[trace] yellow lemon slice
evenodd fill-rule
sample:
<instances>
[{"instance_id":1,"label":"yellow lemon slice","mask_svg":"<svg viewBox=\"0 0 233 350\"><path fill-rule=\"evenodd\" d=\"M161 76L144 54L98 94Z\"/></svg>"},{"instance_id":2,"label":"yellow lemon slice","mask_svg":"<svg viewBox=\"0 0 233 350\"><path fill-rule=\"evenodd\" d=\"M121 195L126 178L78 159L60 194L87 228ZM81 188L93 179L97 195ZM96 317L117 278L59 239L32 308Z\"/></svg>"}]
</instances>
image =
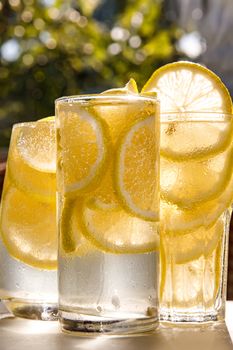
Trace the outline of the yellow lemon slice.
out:
<instances>
[{"instance_id":1,"label":"yellow lemon slice","mask_svg":"<svg viewBox=\"0 0 233 350\"><path fill-rule=\"evenodd\" d=\"M119 208L119 203L117 197L113 182L114 174L114 170L113 161L114 160L110 159L108 168L98 188L90 194L88 204L94 209L101 209L110 210L114 209L115 210L118 206Z\"/></svg>"},{"instance_id":2,"label":"yellow lemon slice","mask_svg":"<svg viewBox=\"0 0 233 350\"><path fill-rule=\"evenodd\" d=\"M225 150L231 144L233 135L233 119L231 115L212 113L205 114L200 112L201 113L195 113L196 118L192 119L194 114L188 113L181 113L173 116L174 120L169 120L171 116L162 115L161 132L161 155L176 162L196 159L199 160L205 159Z\"/></svg>"},{"instance_id":3,"label":"yellow lemon slice","mask_svg":"<svg viewBox=\"0 0 233 350\"><path fill-rule=\"evenodd\" d=\"M201 203L196 207L189 209L183 209L171 203L161 200L161 220L163 224L167 234L185 234L193 231L202 226L207 227L211 227L217 220L226 209L229 208L232 203L233 197L233 178L232 177L226 189L220 194L218 198L202 203Z\"/></svg>"},{"instance_id":4,"label":"yellow lemon slice","mask_svg":"<svg viewBox=\"0 0 233 350\"><path fill-rule=\"evenodd\" d=\"M130 215L123 210L115 210L108 211L99 209L95 210L89 207L88 204L83 206L81 219L82 221L82 231L86 238L94 245L101 250L106 252L120 254L129 254L144 253L156 250L159 248L158 223L146 221ZM79 211L77 206L76 215L80 215Z\"/></svg>"},{"instance_id":5,"label":"yellow lemon slice","mask_svg":"<svg viewBox=\"0 0 233 350\"><path fill-rule=\"evenodd\" d=\"M56 175L53 168L55 159L55 154L53 153L55 145L54 132L54 123L48 122L44 123L40 123L34 123L20 124L14 127L12 135L7 165L7 173L13 183L20 189L34 197L42 201L54 201L56 190ZM52 172L44 172L49 169ZM49 137L51 130L51 140ZM43 132L47 136L43 137ZM33 147L31 143L35 143ZM33 152L37 153L37 157ZM40 124L42 127L37 127ZM51 156L53 159L49 160ZM48 145L49 142L52 145Z\"/></svg>"},{"instance_id":6,"label":"yellow lemon slice","mask_svg":"<svg viewBox=\"0 0 233 350\"><path fill-rule=\"evenodd\" d=\"M165 265L161 268L166 269L165 282L161 285L160 294L160 305L161 309L169 307L170 304L175 308L185 308L189 309L196 306L197 304L204 305L205 308L212 308L219 290L221 273L220 273L219 268L221 268L221 242L220 240L213 252L208 257L201 255L199 259L192 260L184 264L177 264L167 256L165 263ZM205 277L203 282L203 272ZM204 298L202 297L204 292Z\"/></svg>"},{"instance_id":7,"label":"yellow lemon slice","mask_svg":"<svg viewBox=\"0 0 233 350\"><path fill-rule=\"evenodd\" d=\"M55 116L51 116L43 118L42 118L37 121L38 122L48 121L52 121L55 122Z\"/></svg>"},{"instance_id":8,"label":"yellow lemon slice","mask_svg":"<svg viewBox=\"0 0 233 350\"><path fill-rule=\"evenodd\" d=\"M159 138L154 131L158 130L154 116L152 115L136 121L126 132L121 138L117 152L115 173L116 189L119 200L124 208L133 215L148 220L156 221L159 217L159 199L158 201L159 187L158 155L157 154Z\"/></svg>"},{"instance_id":9,"label":"yellow lemon slice","mask_svg":"<svg viewBox=\"0 0 233 350\"><path fill-rule=\"evenodd\" d=\"M28 165L33 168L41 172L52 173L56 173L56 153L55 130L55 125L53 119L45 120L34 123L24 123L22 128L20 129L16 143L17 150L21 159Z\"/></svg>"},{"instance_id":10,"label":"yellow lemon slice","mask_svg":"<svg viewBox=\"0 0 233 350\"><path fill-rule=\"evenodd\" d=\"M233 123L232 118L228 118L221 114L226 113L232 114L232 103L231 98L227 89L218 77L211 71L201 65L189 62L177 62L166 65L155 71L142 90L143 93L156 91L160 100L162 117L161 138L161 154L166 157L178 160L207 157L223 150L228 146L231 141L233 132ZM216 122L211 121L216 118ZM205 115L204 112L210 112ZM206 123L199 123L203 121ZM228 119L225 123L225 119Z\"/></svg>"},{"instance_id":11,"label":"yellow lemon slice","mask_svg":"<svg viewBox=\"0 0 233 350\"><path fill-rule=\"evenodd\" d=\"M230 149L211 158L203 160L177 162L162 158L160 163L161 167L161 171L160 184L162 197L169 202L175 203L181 207L188 208L199 205L201 203L215 198L224 191L230 180L232 174L233 162L232 163L233 155L233 150Z\"/></svg>"},{"instance_id":12,"label":"yellow lemon slice","mask_svg":"<svg viewBox=\"0 0 233 350\"><path fill-rule=\"evenodd\" d=\"M47 203L38 201L26 194L11 186L3 196L0 223L1 237L10 255L26 264L42 269L55 269L57 265L57 247L56 224L56 210L55 199L53 203Z\"/></svg>"},{"instance_id":13,"label":"yellow lemon slice","mask_svg":"<svg viewBox=\"0 0 233 350\"><path fill-rule=\"evenodd\" d=\"M77 104L70 105L66 103L61 103L58 105L59 113L59 119L60 127L57 132L58 154L58 185L63 193L67 196L74 196L85 193L92 190L97 187L105 171L111 144L108 132L107 124L92 111L92 113L85 108Z\"/></svg>"},{"instance_id":14,"label":"yellow lemon slice","mask_svg":"<svg viewBox=\"0 0 233 350\"><path fill-rule=\"evenodd\" d=\"M138 90L136 81L132 78L131 78L127 84L122 88L115 88L107 90L101 93L102 94L112 95L125 94L138 94Z\"/></svg>"},{"instance_id":15,"label":"yellow lemon slice","mask_svg":"<svg viewBox=\"0 0 233 350\"><path fill-rule=\"evenodd\" d=\"M91 252L95 249L91 243L86 239L82 232L82 229L80 224L80 220L82 205L82 199L77 198L79 199L75 200L64 199L64 204L60 203L61 209L62 207L60 222L60 241L61 253L64 253L67 257L67 253L70 256L80 256L78 257L84 256Z\"/></svg>"},{"instance_id":16,"label":"yellow lemon slice","mask_svg":"<svg viewBox=\"0 0 233 350\"><path fill-rule=\"evenodd\" d=\"M224 230L224 221L221 217L213 226L209 228L201 227L188 234L182 235L171 235L163 236L163 238L166 243L166 250L169 250L169 254L172 258L175 263L180 264L184 264L194 260L199 259L202 255L206 257L210 255L216 248L223 234Z\"/></svg>"},{"instance_id":17,"label":"yellow lemon slice","mask_svg":"<svg viewBox=\"0 0 233 350\"><path fill-rule=\"evenodd\" d=\"M107 90L100 94L101 100L92 102L94 112L101 118L105 120L108 125L109 131L111 138L112 143L114 147L117 142L119 137L124 131L128 129L131 124L139 117L145 115L145 110L150 114L150 110L154 109L154 105L151 106L148 101L141 99L140 101L137 96L138 92L136 82L132 79L124 86L126 87Z\"/></svg>"}]
</instances>

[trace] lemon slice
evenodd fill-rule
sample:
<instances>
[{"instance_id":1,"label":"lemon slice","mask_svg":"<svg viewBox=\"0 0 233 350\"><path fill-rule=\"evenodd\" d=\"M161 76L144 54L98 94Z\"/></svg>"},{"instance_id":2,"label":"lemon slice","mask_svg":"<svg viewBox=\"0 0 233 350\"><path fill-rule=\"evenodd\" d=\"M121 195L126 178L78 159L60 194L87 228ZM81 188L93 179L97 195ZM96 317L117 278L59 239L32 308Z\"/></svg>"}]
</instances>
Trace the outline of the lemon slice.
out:
<instances>
[{"instance_id":1,"label":"lemon slice","mask_svg":"<svg viewBox=\"0 0 233 350\"><path fill-rule=\"evenodd\" d=\"M224 191L230 180L232 173L233 164L232 160L233 156L233 150L230 149L207 160L195 161L189 161L177 162L162 158L160 163L161 167L161 175L160 179L161 193L163 198L184 208L190 208L201 203L217 197L220 193Z\"/></svg>"},{"instance_id":2,"label":"lemon slice","mask_svg":"<svg viewBox=\"0 0 233 350\"><path fill-rule=\"evenodd\" d=\"M101 93L101 95L113 95L130 94L138 94L138 90L136 81L132 78L131 78L127 84L122 88L115 88L109 89Z\"/></svg>"},{"instance_id":3,"label":"lemon slice","mask_svg":"<svg viewBox=\"0 0 233 350\"><path fill-rule=\"evenodd\" d=\"M119 204L116 193L113 183L114 173L114 171L113 162L111 158L110 163L105 175L102 180L99 187L94 191L90 194L89 201L89 206L92 206L93 209L103 209L108 210L117 209L118 206L119 208Z\"/></svg>"},{"instance_id":4,"label":"lemon slice","mask_svg":"<svg viewBox=\"0 0 233 350\"><path fill-rule=\"evenodd\" d=\"M94 211L88 204L83 206L81 220L82 218L82 231L86 238L94 245L101 250L109 253L128 254L144 253L156 250L158 250L159 244L159 238L157 230L157 223L153 222L149 222L132 216L128 214L123 210L109 211L99 209ZM76 215L79 217L80 213L77 206Z\"/></svg>"},{"instance_id":5,"label":"lemon slice","mask_svg":"<svg viewBox=\"0 0 233 350\"><path fill-rule=\"evenodd\" d=\"M55 116L50 116L48 117L42 118L37 121L38 122L51 121L55 122Z\"/></svg>"},{"instance_id":6,"label":"lemon slice","mask_svg":"<svg viewBox=\"0 0 233 350\"><path fill-rule=\"evenodd\" d=\"M75 202L75 200L64 199L63 205L61 204L62 211L60 221L60 235L59 235L61 243L60 245L61 249L60 252L70 256L77 256L81 257L87 255L95 249L91 243L86 239L82 232L80 221L81 212L82 204L82 200L78 198Z\"/></svg>"},{"instance_id":7,"label":"lemon slice","mask_svg":"<svg viewBox=\"0 0 233 350\"><path fill-rule=\"evenodd\" d=\"M205 309L212 308L216 300L217 293L219 293L220 280L221 274L219 270L221 267L221 242L220 240L216 247L211 254L206 257L202 254L199 259L193 260L185 264L175 264L167 255L166 264L162 269L166 269L165 282L161 287L160 292L160 309L166 308L172 305L173 308L190 309L202 304ZM204 273L204 279L202 278Z\"/></svg>"},{"instance_id":8,"label":"lemon slice","mask_svg":"<svg viewBox=\"0 0 233 350\"><path fill-rule=\"evenodd\" d=\"M184 235L172 235L167 236L166 249L169 249L171 255L174 263L180 264L184 264L194 260L199 259L202 255L208 257L216 248L223 234L224 230L224 221L221 217L213 226L209 228L201 227L188 234Z\"/></svg>"},{"instance_id":9,"label":"lemon slice","mask_svg":"<svg viewBox=\"0 0 233 350\"><path fill-rule=\"evenodd\" d=\"M58 162L59 182L60 190L67 195L71 196L86 193L97 187L106 169L111 144L108 132L108 126L103 120L93 113L91 113L77 104L70 105L65 103L58 104L59 114L59 118L60 128L57 133L58 151Z\"/></svg>"},{"instance_id":10,"label":"lemon slice","mask_svg":"<svg viewBox=\"0 0 233 350\"><path fill-rule=\"evenodd\" d=\"M26 264L42 269L55 269L57 265L57 249L56 226L56 210L55 199L53 203L47 203L38 201L34 199L26 194L11 186L9 190L4 195L2 205L0 224L2 239L10 255Z\"/></svg>"},{"instance_id":11,"label":"lemon slice","mask_svg":"<svg viewBox=\"0 0 233 350\"><path fill-rule=\"evenodd\" d=\"M193 114L187 113L182 113L174 116L175 120L168 121L169 117L165 115L162 116L163 120L161 124L161 155L169 159L177 161L183 161L192 159L202 160L210 157L225 150L231 144L233 136L233 118L229 115L209 113L208 117L213 120L207 120L207 114L201 113L196 113L196 119L193 119Z\"/></svg>"},{"instance_id":12,"label":"lemon slice","mask_svg":"<svg viewBox=\"0 0 233 350\"><path fill-rule=\"evenodd\" d=\"M43 142L53 142L55 146L55 140L48 141L45 137L44 141L43 141L35 135L36 139L34 141L31 140L32 135L30 131L30 125L26 126L23 124L15 127L13 130L7 164L7 173L11 180L15 185L15 186L34 197L42 201L54 201L56 190L56 174L53 172L40 171L31 165L33 163L39 165L39 159L42 160L39 167L43 169L43 164L52 164L54 163L47 162L43 163L43 153L46 160L46 150L51 146L42 146ZM38 154L37 161L32 159L28 161L29 157L29 154L33 155L33 149L36 153L36 146L29 150L30 146L30 142L36 142L37 139L38 143ZM40 124L44 124L42 129L46 128L53 129L53 123L42 123ZM23 143L25 140L25 149L28 145L28 150L24 152L23 147L24 149ZM32 125L33 129L35 124L34 122ZM37 125L34 130L38 129ZM53 158L55 156L50 153Z\"/></svg>"},{"instance_id":13,"label":"lemon slice","mask_svg":"<svg viewBox=\"0 0 233 350\"><path fill-rule=\"evenodd\" d=\"M226 209L229 208L232 203L233 199L233 178L232 177L226 189L220 194L218 198L202 203L196 207L189 209L183 209L171 203L167 202L162 199L160 202L161 204L161 221L167 234L178 234L182 235L193 231L202 226L207 227L207 228L212 226Z\"/></svg>"},{"instance_id":14,"label":"lemon slice","mask_svg":"<svg viewBox=\"0 0 233 350\"><path fill-rule=\"evenodd\" d=\"M226 123L220 122L227 118L223 113L232 113L232 103L231 98L227 89L218 77L214 73L202 66L191 62L177 62L166 65L155 71L142 90L143 93L157 91L159 97L162 116L161 143L161 154L166 157L178 160L207 157L223 150L228 146L231 141L233 132L233 122L229 117ZM216 118L216 123L210 121ZM195 119L190 122L190 118ZM199 122L204 120L204 124ZM192 115L188 112L194 112ZM205 115L204 112L210 112Z\"/></svg>"},{"instance_id":15,"label":"lemon slice","mask_svg":"<svg viewBox=\"0 0 233 350\"><path fill-rule=\"evenodd\" d=\"M54 120L47 120L48 121L42 120L36 123L25 123L20 130L18 136L16 143L17 150L21 159L28 165L33 168L41 172L52 173L56 173L56 150L55 133L55 129Z\"/></svg>"},{"instance_id":16,"label":"lemon slice","mask_svg":"<svg viewBox=\"0 0 233 350\"><path fill-rule=\"evenodd\" d=\"M130 81L122 88L111 89L105 91L100 94L103 98L99 101L93 101L93 108L96 114L101 118L105 120L108 125L112 143L115 146L119 137L124 131L128 129L131 124L139 117L145 115L145 109L149 114L152 109L152 113L154 113L154 105L148 104L148 101L138 100L137 95L135 99L135 97L138 93L136 82L131 78ZM106 99L104 98L106 95Z\"/></svg>"},{"instance_id":17,"label":"lemon slice","mask_svg":"<svg viewBox=\"0 0 233 350\"><path fill-rule=\"evenodd\" d=\"M157 153L158 147L159 137L156 137L155 131L159 129L155 124L155 119L153 115L136 121L126 132L121 138L117 152L115 173L116 181L116 190L119 200L124 208L130 213L146 220L156 221L159 217L159 201L158 197L159 189L159 172L157 167L158 163L158 157Z\"/></svg>"}]
</instances>

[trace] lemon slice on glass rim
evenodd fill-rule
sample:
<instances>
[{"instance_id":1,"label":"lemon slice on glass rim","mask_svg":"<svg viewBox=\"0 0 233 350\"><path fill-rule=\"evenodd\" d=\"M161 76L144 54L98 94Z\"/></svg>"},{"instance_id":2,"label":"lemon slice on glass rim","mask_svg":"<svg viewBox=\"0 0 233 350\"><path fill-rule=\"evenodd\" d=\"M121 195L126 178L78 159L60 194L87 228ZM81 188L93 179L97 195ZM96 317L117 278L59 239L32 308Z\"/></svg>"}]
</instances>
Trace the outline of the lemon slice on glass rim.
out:
<instances>
[{"instance_id":1,"label":"lemon slice on glass rim","mask_svg":"<svg viewBox=\"0 0 233 350\"><path fill-rule=\"evenodd\" d=\"M168 64L155 71L142 89L142 93L146 93L156 91L160 100L161 116L161 155L168 158L178 161L182 161L188 159L198 159L207 158L227 148L231 141L233 133L233 119L229 116L232 112L232 103L230 95L227 89L218 76L208 69L199 64L183 61ZM203 123L199 122L203 119Z\"/></svg>"},{"instance_id":2,"label":"lemon slice on glass rim","mask_svg":"<svg viewBox=\"0 0 233 350\"><path fill-rule=\"evenodd\" d=\"M106 90L105 91L100 94L102 95L117 95L134 94L138 94L138 89L136 81L132 78L130 78L130 79L126 85L122 88L114 88Z\"/></svg>"}]
</instances>

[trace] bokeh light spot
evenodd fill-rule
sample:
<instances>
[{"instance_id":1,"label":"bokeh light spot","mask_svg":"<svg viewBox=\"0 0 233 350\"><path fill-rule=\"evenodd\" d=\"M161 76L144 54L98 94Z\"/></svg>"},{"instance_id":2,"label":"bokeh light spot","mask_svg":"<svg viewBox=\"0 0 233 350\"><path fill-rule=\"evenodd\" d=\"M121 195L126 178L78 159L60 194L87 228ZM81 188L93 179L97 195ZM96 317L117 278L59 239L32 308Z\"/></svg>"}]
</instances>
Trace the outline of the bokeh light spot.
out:
<instances>
[{"instance_id":1,"label":"bokeh light spot","mask_svg":"<svg viewBox=\"0 0 233 350\"><path fill-rule=\"evenodd\" d=\"M57 43L55 39L54 38L50 38L46 43L46 47L49 49L55 49L57 45Z\"/></svg>"},{"instance_id":2,"label":"bokeh light spot","mask_svg":"<svg viewBox=\"0 0 233 350\"><path fill-rule=\"evenodd\" d=\"M31 66L33 64L34 60L33 56L30 54L25 54L22 59L25 66Z\"/></svg>"},{"instance_id":3,"label":"bokeh light spot","mask_svg":"<svg viewBox=\"0 0 233 350\"><path fill-rule=\"evenodd\" d=\"M11 7L18 7L20 4L20 0L9 0L9 3Z\"/></svg>"},{"instance_id":4,"label":"bokeh light spot","mask_svg":"<svg viewBox=\"0 0 233 350\"><path fill-rule=\"evenodd\" d=\"M14 28L14 32L15 36L19 37L23 37L23 36L25 33L25 28L23 26L19 25Z\"/></svg>"},{"instance_id":5,"label":"bokeh light spot","mask_svg":"<svg viewBox=\"0 0 233 350\"><path fill-rule=\"evenodd\" d=\"M90 55L94 52L94 48L93 44L89 43L86 43L83 48L83 52L88 55Z\"/></svg>"},{"instance_id":6,"label":"bokeh light spot","mask_svg":"<svg viewBox=\"0 0 233 350\"><path fill-rule=\"evenodd\" d=\"M20 45L19 45L18 41L14 39L11 39L7 41L1 46L1 55L2 57L5 61L12 62L16 61L19 57L21 53Z\"/></svg>"},{"instance_id":7,"label":"bokeh light spot","mask_svg":"<svg viewBox=\"0 0 233 350\"><path fill-rule=\"evenodd\" d=\"M45 25L45 24L44 20L40 18L36 18L33 23L35 28L40 31L40 30L44 29Z\"/></svg>"},{"instance_id":8,"label":"bokeh light spot","mask_svg":"<svg viewBox=\"0 0 233 350\"><path fill-rule=\"evenodd\" d=\"M121 45L118 43L113 43L109 45L107 50L109 54L114 55L115 55L119 54L122 50Z\"/></svg>"},{"instance_id":9,"label":"bokeh light spot","mask_svg":"<svg viewBox=\"0 0 233 350\"><path fill-rule=\"evenodd\" d=\"M132 36L129 40L129 45L133 48L139 48L141 44L141 38L139 36L135 35L136 36Z\"/></svg>"},{"instance_id":10,"label":"bokeh light spot","mask_svg":"<svg viewBox=\"0 0 233 350\"><path fill-rule=\"evenodd\" d=\"M114 27L111 31L111 38L115 41L126 41L129 37L129 31L121 27L118 26Z\"/></svg>"},{"instance_id":11,"label":"bokeh light spot","mask_svg":"<svg viewBox=\"0 0 233 350\"><path fill-rule=\"evenodd\" d=\"M136 28L140 27L143 21L143 14L141 12L137 12L132 16L131 21L131 25L135 28Z\"/></svg>"},{"instance_id":12,"label":"bokeh light spot","mask_svg":"<svg viewBox=\"0 0 233 350\"><path fill-rule=\"evenodd\" d=\"M206 44L205 39L201 37L200 33L195 31L195 32L188 33L183 35L179 40L176 45L178 50L188 56L189 58L194 59L201 55L206 49Z\"/></svg>"},{"instance_id":13,"label":"bokeh light spot","mask_svg":"<svg viewBox=\"0 0 233 350\"><path fill-rule=\"evenodd\" d=\"M33 17L33 13L29 10L24 10L26 11L23 11L21 15L21 19L26 23L27 23L31 22Z\"/></svg>"},{"instance_id":14,"label":"bokeh light spot","mask_svg":"<svg viewBox=\"0 0 233 350\"><path fill-rule=\"evenodd\" d=\"M36 61L39 65L43 66L47 64L48 62L48 57L46 55L40 54L42 55L38 55L36 59Z\"/></svg>"},{"instance_id":15,"label":"bokeh light spot","mask_svg":"<svg viewBox=\"0 0 233 350\"><path fill-rule=\"evenodd\" d=\"M58 8L52 7L48 9L48 15L51 19L56 20L60 17L60 12Z\"/></svg>"}]
</instances>

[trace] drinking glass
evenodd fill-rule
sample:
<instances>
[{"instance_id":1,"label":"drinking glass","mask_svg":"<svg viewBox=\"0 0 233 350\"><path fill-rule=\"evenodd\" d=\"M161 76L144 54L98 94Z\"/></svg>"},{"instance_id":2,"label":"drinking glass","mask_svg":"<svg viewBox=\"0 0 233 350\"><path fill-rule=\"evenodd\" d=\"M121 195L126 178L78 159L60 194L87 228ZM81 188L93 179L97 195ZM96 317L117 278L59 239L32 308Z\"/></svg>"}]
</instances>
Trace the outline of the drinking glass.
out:
<instances>
[{"instance_id":1,"label":"drinking glass","mask_svg":"<svg viewBox=\"0 0 233 350\"><path fill-rule=\"evenodd\" d=\"M198 322L215 321L224 318L225 309L229 227L233 194L233 142L233 116L228 114L210 112L202 113L165 113L161 117L161 233L160 315L161 321L184 322Z\"/></svg>"},{"instance_id":2,"label":"drinking glass","mask_svg":"<svg viewBox=\"0 0 233 350\"><path fill-rule=\"evenodd\" d=\"M66 97L56 100L57 159L59 231L59 312L62 330L66 332L76 332L93 334L100 333L118 334L145 331L156 326L158 315L158 298L157 293L159 237L158 232L159 208L159 113L157 97L147 97L140 95L110 95L101 94L97 95Z\"/></svg>"},{"instance_id":3,"label":"drinking glass","mask_svg":"<svg viewBox=\"0 0 233 350\"><path fill-rule=\"evenodd\" d=\"M14 125L12 132L1 203L0 220L0 297L8 308L15 316L33 319L51 320L57 318L57 273L56 269L57 263L56 214L56 203L55 198L56 184L55 127L52 118L35 122L27 122Z\"/></svg>"}]
</instances>

